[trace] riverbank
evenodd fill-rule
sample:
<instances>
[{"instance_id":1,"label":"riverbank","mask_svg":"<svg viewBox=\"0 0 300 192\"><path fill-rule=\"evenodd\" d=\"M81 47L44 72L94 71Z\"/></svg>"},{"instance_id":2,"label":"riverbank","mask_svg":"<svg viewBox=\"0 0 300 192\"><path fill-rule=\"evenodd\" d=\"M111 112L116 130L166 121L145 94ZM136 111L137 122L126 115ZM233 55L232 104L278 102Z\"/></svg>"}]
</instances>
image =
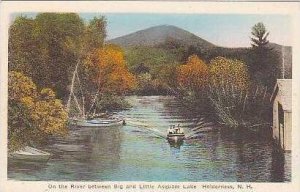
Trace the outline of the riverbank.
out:
<instances>
[{"instance_id":1,"label":"riverbank","mask_svg":"<svg viewBox=\"0 0 300 192\"><path fill-rule=\"evenodd\" d=\"M132 96L125 98L133 107L128 110L119 112L119 114L136 122L142 122L148 126L133 125L129 124L120 128L99 129L91 128L71 128L68 136L64 138L56 137L43 149L54 154L47 163L17 162L8 161L8 179L13 180L24 180L91 181L191 181L199 182L203 181L248 182L279 182L291 181L291 163L289 154L284 154L284 158L280 158L273 151L273 146L271 141L263 138L253 139L253 137L238 137L233 134L221 134L217 132L200 133L198 138L184 141L181 146L171 146L166 139L158 136L157 132L165 134L169 124L180 124L187 134L191 132L197 121L201 120L201 114L184 113L187 109L172 97L166 96Z\"/></svg>"}]
</instances>

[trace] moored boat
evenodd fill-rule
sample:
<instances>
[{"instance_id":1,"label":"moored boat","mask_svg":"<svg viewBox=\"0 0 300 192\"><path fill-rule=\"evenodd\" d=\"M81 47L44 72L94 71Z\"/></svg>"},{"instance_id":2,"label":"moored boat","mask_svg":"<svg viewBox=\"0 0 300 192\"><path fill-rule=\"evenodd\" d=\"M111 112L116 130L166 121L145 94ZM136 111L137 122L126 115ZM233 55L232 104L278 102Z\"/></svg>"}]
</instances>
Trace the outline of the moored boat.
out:
<instances>
[{"instance_id":1,"label":"moored boat","mask_svg":"<svg viewBox=\"0 0 300 192\"><path fill-rule=\"evenodd\" d=\"M45 151L40 150L32 147L27 146L17 151L12 152L8 154L8 157L12 159L19 160L25 160L42 161L46 161L50 159L51 154Z\"/></svg>"},{"instance_id":2,"label":"moored boat","mask_svg":"<svg viewBox=\"0 0 300 192\"><path fill-rule=\"evenodd\" d=\"M102 119L98 118L100 119L73 119L73 121L76 126L83 127L106 127L117 126L125 124L125 120L121 119Z\"/></svg>"},{"instance_id":3,"label":"moored boat","mask_svg":"<svg viewBox=\"0 0 300 192\"><path fill-rule=\"evenodd\" d=\"M99 94L99 90L94 94L90 95L90 97L94 97L95 98L89 100L88 104L85 103L85 93L84 93L82 88L81 87L80 79L78 75L78 67L80 63L80 61L78 61L75 68L74 73L73 71L72 83L70 88L70 92L67 104L67 110L69 118L69 124L74 126L81 127L109 127L114 126L125 125L125 120L119 117L113 116L109 114L105 113L97 113L96 106L97 101ZM80 86L79 90L75 91L75 81ZM75 103L75 107L72 111L70 108L72 107L71 103ZM81 97L81 99L78 99L75 93ZM89 106L89 110L87 112L86 109L87 106Z\"/></svg>"}]
</instances>

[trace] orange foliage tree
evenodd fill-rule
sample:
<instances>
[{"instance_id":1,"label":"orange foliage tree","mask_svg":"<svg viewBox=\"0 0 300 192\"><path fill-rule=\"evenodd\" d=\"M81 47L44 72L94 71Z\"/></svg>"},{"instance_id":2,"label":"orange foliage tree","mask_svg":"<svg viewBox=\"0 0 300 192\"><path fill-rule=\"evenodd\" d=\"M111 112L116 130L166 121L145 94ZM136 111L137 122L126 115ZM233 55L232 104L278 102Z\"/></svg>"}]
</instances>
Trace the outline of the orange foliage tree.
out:
<instances>
[{"instance_id":1,"label":"orange foliage tree","mask_svg":"<svg viewBox=\"0 0 300 192\"><path fill-rule=\"evenodd\" d=\"M124 57L124 54L121 48L115 45L107 45L102 48L98 49L90 55L85 63L86 69L90 75L91 80L97 85L97 88L100 93L106 93L110 94L123 95L134 88L135 88L136 84L135 76L128 71Z\"/></svg>"},{"instance_id":2,"label":"orange foliage tree","mask_svg":"<svg viewBox=\"0 0 300 192\"><path fill-rule=\"evenodd\" d=\"M197 55L191 55L188 59L187 63L178 67L177 72L177 78L178 84L182 87L191 91L195 91L195 92L203 90L207 87L209 76L209 72L208 67L204 61L200 59L199 59Z\"/></svg>"}]
</instances>

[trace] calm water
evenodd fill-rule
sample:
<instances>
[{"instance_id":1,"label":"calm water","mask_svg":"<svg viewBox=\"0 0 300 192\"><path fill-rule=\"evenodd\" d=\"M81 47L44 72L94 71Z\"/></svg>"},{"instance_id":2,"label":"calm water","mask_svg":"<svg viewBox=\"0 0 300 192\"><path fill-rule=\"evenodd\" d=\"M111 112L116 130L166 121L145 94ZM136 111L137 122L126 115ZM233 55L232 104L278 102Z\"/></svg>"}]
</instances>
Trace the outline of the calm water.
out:
<instances>
[{"instance_id":1,"label":"calm water","mask_svg":"<svg viewBox=\"0 0 300 192\"><path fill-rule=\"evenodd\" d=\"M221 135L217 133L205 133L195 134L200 130L214 125L208 122L199 114L194 114L175 101L172 97L155 96L150 97L128 97L134 108L121 113L127 118L128 125L122 127L106 128L70 128L70 135L66 138L56 138L44 149L54 154L48 162L29 162L9 161L8 168L8 178L16 180L56 180L77 181L81 180L98 181L228 181L262 182L279 181L290 181L291 174L290 165L290 154L280 155L274 152L271 142L265 139L258 140L250 137L243 138L232 135ZM197 139L190 139L185 141L180 145L170 145L165 137L169 124L179 124L183 127L186 134L192 136L198 135Z\"/></svg>"}]
</instances>

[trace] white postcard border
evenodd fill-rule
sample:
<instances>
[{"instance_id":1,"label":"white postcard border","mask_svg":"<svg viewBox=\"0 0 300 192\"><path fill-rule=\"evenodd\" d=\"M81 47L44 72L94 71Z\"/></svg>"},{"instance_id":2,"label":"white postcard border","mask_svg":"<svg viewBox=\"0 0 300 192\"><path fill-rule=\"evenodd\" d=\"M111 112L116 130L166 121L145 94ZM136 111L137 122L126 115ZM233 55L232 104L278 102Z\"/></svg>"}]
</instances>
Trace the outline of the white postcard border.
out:
<instances>
[{"instance_id":1,"label":"white postcard border","mask_svg":"<svg viewBox=\"0 0 300 192\"><path fill-rule=\"evenodd\" d=\"M137 186L145 184L155 185L155 189L120 189L106 190L102 189L90 190L86 189L70 190L73 191L164 191L168 191L165 189L158 189L157 186L161 184L168 185L174 185L178 184L181 186L191 184L197 186L197 189L169 189L169 191L214 191L263 192L267 191L282 192L296 192L300 191L300 140L299 121L300 97L299 93L300 89L300 40L299 36L300 32L299 20L300 16L300 4L296 2L200 2L155 2L125 1L105 2L87 1L89 2L77 1L73 2L69 1L53 2L14 2L0 2L1 9L0 13L1 47L0 57L1 61L0 70L0 88L1 92L0 113L1 120L0 129L0 139L1 143L0 148L0 191L6 192L11 191L21 191L25 192L42 191L71 191L60 189L51 189L50 185L67 184L65 185L78 184L86 185L93 184L107 184L113 186L116 184L121 184L125 186L128 184L136 184ZM293 56L293 129L292 166L292 181L287 183L266 183L206 182L55 182L49 181L43 182L7 180L7 87L8 55L8 28L10 20L10 14L17 12L88 12L111 13L183 13L187 14L204 13L225 14L223 13L234 14L280 14L292 16L293 26ZM235 186L240 185L245 186L244 190L240 189L235 190L219 189L208 189L202 188L202 184L223 185L231 185ZM247 189L248 183L252 188Z\"/></svg>"}]
</instances>

